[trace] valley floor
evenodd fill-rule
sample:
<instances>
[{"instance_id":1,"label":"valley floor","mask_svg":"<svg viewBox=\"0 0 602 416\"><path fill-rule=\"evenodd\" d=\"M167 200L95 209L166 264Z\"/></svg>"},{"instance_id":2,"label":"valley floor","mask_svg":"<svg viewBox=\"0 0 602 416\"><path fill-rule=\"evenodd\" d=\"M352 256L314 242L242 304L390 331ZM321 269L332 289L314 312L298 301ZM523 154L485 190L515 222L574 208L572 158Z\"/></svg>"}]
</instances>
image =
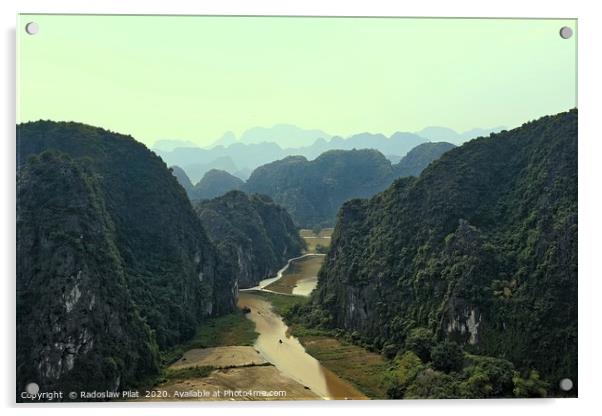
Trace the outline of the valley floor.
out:
<instances>
[{"instance_id":1,"label":"valley floor","mask_svg":"<svg viewBox=\"0 0 602 416\"><path fill-rule=\"evenodd\" d=\"M301 400L320 399L320 397L300 383L285 375L273 365L267 361L253 345L258 335L255 331L253 322L246 318L242 312L238 311L233 314L214 319L198 333L194 340L174 351L168 359L179 358L165 369L163 379L153 387L153 393L144 400L163 401L194 400ZM238 343L246 345L230 345Z\"/></svg>"},{"instance_id":2,"label":"valley floor","mask_svg":"<svg viewBox=\"0 0 602 416\"><path fill-rule=\"evenodd\" d=\"M344 341L327 332L306 327L300 324L295 324L289 327L290 334L298 339L306 352L320 362L320 364L342 379L346 380L364 395L371 399L386 399L386 393L382 383L383 375L387 369L388 363L380 354L371 352L364 348ZM307 303L307 299L300 296L288 296L265 292L257 292L257 295L269 300L274 310L280 315L285 315L293 305Z\"/></svg>"},{"instance_id":3,"label":"valley floor","mask_svg":"<svg viewBox=\"0 0 602 416\"><path fill-rule=\"evenodd\" d=\"M246 315L239 311L230 315L214 319L204 325L194 340L172 351L165 360L172 363L165 369L163 380L154 387L155 394L152 400L294 400L384 398L384 392L380 387L380 374L387 365L381 356L354 345L349 345L327 334L317 334L299 325L289 328L281 318L292 305L306 302L317 281L317 274L324 256L307 256L293 262L281 278L271 283L262 290L240 292L239 308L248 311ZM308 241L314 239L327 246L333 229L326 229L317 234L310 230L302 230L301 235ZM308 254L315 253L316 244L308 244Z\"/></svg>"}]
</instances>

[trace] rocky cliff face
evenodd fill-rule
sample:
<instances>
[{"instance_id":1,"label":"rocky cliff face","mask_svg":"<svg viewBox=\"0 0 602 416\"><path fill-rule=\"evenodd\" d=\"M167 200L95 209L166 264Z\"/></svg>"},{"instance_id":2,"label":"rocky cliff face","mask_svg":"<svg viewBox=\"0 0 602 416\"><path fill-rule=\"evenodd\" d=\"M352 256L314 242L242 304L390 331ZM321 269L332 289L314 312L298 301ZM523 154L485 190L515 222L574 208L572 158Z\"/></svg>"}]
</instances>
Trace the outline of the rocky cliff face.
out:
<instances>
[{"instance_id":1,"label":"rocky cliff face","mask_svg":"<svg viewBox=\"0 0 602 416\"><path fill-rule=\"evenodd\" d=\"M113 240L114 226L106 210L98 183L92 174L63 154L44 153L39 157L35 157L19 172L18 189L17 246L17 373L22 381L36 381L43 390L69 388L77 390L83 380L88 388L115 389L122 384L130 384L137 378L157 371L157 345L149 327L143 320L128 291L122 262Z\"/></svg>"},{"instance_id":2,"label":"rocky cliff face","mask_svg":"<svg viewBox=\"0 0 602 416\"><path fill-rule=\"evenodd\" d=\"M277 205L268 197L260 195L248 195L240 191L232 191L220 197L196 204L196 210L206 230L225 258L233 259L235 266L235 273L240 289L256 286L260 280L275 275L280 268L285 265L288 258L299 256L304 245L288 213L281 207Z\"/></svg>"},{"instance_id":3,"label":"rocky cliff face","mask_svg":"<svg viewBox=\"0 0 602 416\"><path fill-rule=\"evenodd\" d=\"M231 311L235 306L237 289L230 272L230 265L219 259L182 188L161 160L132 138L76 123L34 122L17 126L18 199L17 204L18 269L17 273L19 334L18 339L18 388L28 381L65 388L79 381L88 387L92 370L99 389L123 388L155 371L157 348L166 348L190 337L207 316Z\"/></svg>"},{"instance_id":4,"label":"rocky cliff face","mask_svg":"<svg viewBox=\"0 0 602 416\"><path fill-rule=\"evenodd\" d=\"M335 326L358 332L378 347L389 344L402 348L407 334L415 327L428 327L440 337L460 341L470 351L509 359L520 368L534 367L556 384L560 378L569 377L576 381L577 332L577 110L543 118L513 130L474 140L446 153L418 177L397 180L391 187L369 200L354 200L344 204L339 213L330 251L320 274L315 302L331 314Z\"/></svg>"}]
</instances>

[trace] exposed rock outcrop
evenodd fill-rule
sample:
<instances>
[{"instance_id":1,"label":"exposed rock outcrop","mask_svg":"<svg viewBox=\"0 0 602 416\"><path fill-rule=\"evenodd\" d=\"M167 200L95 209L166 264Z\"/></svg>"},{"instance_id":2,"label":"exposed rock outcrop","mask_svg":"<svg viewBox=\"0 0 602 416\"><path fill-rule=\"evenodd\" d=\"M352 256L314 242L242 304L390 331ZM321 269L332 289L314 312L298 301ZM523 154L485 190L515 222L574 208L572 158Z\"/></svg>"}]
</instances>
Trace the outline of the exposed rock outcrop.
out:
<instances>
[{"instance_id":1,"label":"exposed rock outcrop","mask_svg":"<svg viewBox=\"0 0 602 416\"><path fill-rule=\"evenodd\" d=\"M416 327L427 327L440 338L461 342L469 352L507 358L520 368L535 368L555 383L563 377L577 378L577 110L545 117L513 130L474 140L449 151L431 165L417 178L400 179L385 191L368 200L353 200L344 204L339 213L330 251L321 270L315 297L316 304L330 313L335 326L359 333L379 349L387 344L402 348L409 332Z\"/></svg>"},{"instance_id":2,"label":"exposed rock outcrop","mask_svg":"<svg viewBox=\"0 0 602 416\"><path fill-rule=\"evenodd\" d=\"M211 200L203 201L196 205L196 211L210 237L218 247L224 258L231 259L235 265L235 274L240 288L247 288L255 286L263 279L272 276L291 258L300 255L304 243L286 210L276 204L268 197L260 195L248 195L240 191L231 191L225 195Z\"/></svg>"},{"instance_id":3,"label":"exposed rock outcrop","mask_svg":"<svg viewBox=\"0 0 602 416\"><path fill-rule=\"evenodd\" d=\"M65 390L82 385L100 390L128 387L155 372L158 349L166 348L191 337L208 316L230 312L235 306L238 288L232 276L230 263L219 258L216 247L211 243L182 188L162 160L132 138L81 124L39 121L17 125L17 296L18 312L17 367L18 389L23 389L25 382L36 381L40 386Z\"/></svg>"}]
</instances>

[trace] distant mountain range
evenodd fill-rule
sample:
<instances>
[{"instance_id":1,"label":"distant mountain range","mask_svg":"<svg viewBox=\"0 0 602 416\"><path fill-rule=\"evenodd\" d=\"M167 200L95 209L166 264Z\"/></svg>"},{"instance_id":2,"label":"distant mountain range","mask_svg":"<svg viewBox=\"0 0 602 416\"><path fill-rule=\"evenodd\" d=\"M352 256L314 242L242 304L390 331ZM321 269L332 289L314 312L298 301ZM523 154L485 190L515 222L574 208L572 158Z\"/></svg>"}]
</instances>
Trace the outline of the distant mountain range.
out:
<instances>
[{"instance_id":1,"label":"distant mountain range","mask_svg":"<svg viewBox=\"0 0 602 416\"><path fill-rule=\"evenodd\" d=\"M200 181L194 186L181 168L173 166L172 171L193 202L217 197L233 190L238 190L270 196L277 203L287 209L296 225L307 228L333 225L338 210L343 202L350 199L369 197L389 186L396 178L408 176L418 176L424 168L456 145L444 142L434 143L426 142L416 146L396 164L392 164L383 154L374 149L328 150L313 160L309 160L303 156L290 156L261 166L255 169L246 183L225 171L213 169L206 173Z\"/></svg>"},{"instance_id":2,"label":"distant mountain range","mask_svg":"<svg viewBox=\"0 0 602 416\"><path fill-rule=\"evenodd\" d=\"M459 145L474 138L488 136L492 133L497 133L507 128L503 126L490 129L475 128L461 133L459 133L452 129L446 127L434 126L427 127L414 134L428 139L431 141L447 141Z\"/></svg>"},{"instance_id":3,"label":"distant mountain range","mask_svg":"<svg viewBox=\"0 0 602 416\"><path fill-rule=\"evenodd\" d=\"M179 166L185 171L192 182L196 183L211 169L223 170L246 181L254 169L262 165L291 156L302 156L310 160L329 150L374 149L379 151L395 164L413 148L422 143L434 141L444 141L457 144L476 137L485 136L503 129L474 129L461 133L445 127L428 127L416 133L397 132L390 136L365 132L346 137L332 136L320 130L304 129L289 124L278 124L270 128L257 127L247 130L237 139L233 132L228 132L209 147L189 146L190 142L163 140L158 141L152 150L164 160L168 166Z\"/></svg>"},{"instance_id":4,"label":"distant mountain range","mask_svg":"<svg viewBox=\"0 0 602 416\"><path fill-rule=\"evenodd\" d=\"M154 143L153 148L159 150L167 152L173 150L177 148L186 147L195 147L197 146L194 142L186 140L168 139L162 139L164 140L159 140Z\"/></svg>"},{"instance_id":5,"label":"distant mountain range","mask_svg":"<svg viewBox=\"0 0 602 416\"><path fill-rule=\"evenodd\" d=\"M304 129L294 125L281 123L275 125L270 128L262 127L254 127L245 131L238 140L233 132L227 132L218 140L207 148L212 148L218 146L228 146L235 143L252 144L257 144L267 142L272 142L277 144L282 148L291 148L311 146L317 139L329 139L333 136L319 129Z\"/></svg>"}]
</instances>

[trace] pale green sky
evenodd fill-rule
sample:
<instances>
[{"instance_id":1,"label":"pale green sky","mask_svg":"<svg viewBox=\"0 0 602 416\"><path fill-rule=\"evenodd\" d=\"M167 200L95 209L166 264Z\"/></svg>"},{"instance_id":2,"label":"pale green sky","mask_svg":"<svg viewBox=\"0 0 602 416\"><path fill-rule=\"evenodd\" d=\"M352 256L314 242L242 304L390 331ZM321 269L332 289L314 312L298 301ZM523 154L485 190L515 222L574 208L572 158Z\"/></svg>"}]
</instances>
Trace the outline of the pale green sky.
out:
<instances>
[{"instance_id":1,"label":"pale green sky","mask_svg":"<svg viewBox=\"0 0 602 416\"><path fill-rule=\"evenodd\" d=\"M192 140L201 145L210 144L229 129L238 135L250 127L290 123L343 136L366 131L390 134L396 131L417 131L427 126L440 125L461 131L476 127L515 126L542 115L560 112L576 106L576 35L565 41L558 34L561 25L576 28L575 20L408 19L388 18L315 18L20 15L18 26L18 121L45 119L79 121L132 135L148 145L165 138ZM23 33L26 22L37 21L41 30L34 37Z\"/></svg>"}]
</instances>

